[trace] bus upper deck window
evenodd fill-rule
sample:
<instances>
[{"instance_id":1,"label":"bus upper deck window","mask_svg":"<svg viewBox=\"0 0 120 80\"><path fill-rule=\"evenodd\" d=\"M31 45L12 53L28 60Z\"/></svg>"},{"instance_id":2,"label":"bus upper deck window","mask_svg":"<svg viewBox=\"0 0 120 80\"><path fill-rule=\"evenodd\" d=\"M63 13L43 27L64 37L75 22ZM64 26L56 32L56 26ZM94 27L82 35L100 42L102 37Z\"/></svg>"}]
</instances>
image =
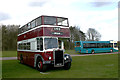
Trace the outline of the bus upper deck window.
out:
<instances>
[{"instance_id":1,"label":"bus upper deck window","mask_svg":"<svg viewBox=\"0 0 120 80\"><path fill-rule=\"evenodd\" d=\"M34 19L31 23L31 28L35 27L36 25L35 26L35 21Z\"/></svg>"},{"instance_id":2,"label":"bus upper deck window","mask_svg":"<svg viewBox=\"0 0 120 80\"><path fill-rule=\"evenodd\" d=\"M29 22L28 25L28 30L31 28L31 24Z\"/></svg>"},{"instance_id":3,"label":"bus upper deck window","mask_svg":"<svg viewBox=\"0 0 120 80\"><path fill-rule=\"evenodd\" d=\"M36 19L36 26L42 25L41 24L41 17L40 17Z\"/></svg>"},{"instance_id":4,"label":"bus upper deck window","mask_svg":"<svg viewBox=\"0 0 120 80\"><path fill-rule=\"evenodd\" d=\"M68 19L62 18L57 18L57 25L64 26L68 26Z\"/></svg>"},{"instance_id":5,"label":"bus upper deck window","mask_svg":"<svg viewBox=\"0 0 120 80\"><path fill-rule=\"evenodd\" d=\"M56 25L56 19L57 18L53 17L44 16L44 24L47 25Z\"/></svg>"}]
</instances>

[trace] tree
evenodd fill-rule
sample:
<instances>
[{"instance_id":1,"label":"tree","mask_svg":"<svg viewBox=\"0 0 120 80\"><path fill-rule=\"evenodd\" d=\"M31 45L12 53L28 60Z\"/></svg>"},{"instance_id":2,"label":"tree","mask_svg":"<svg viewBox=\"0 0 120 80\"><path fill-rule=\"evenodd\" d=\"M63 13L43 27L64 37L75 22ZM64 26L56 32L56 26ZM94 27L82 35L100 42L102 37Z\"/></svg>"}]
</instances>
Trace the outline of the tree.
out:
<instances>
[{"instance_id":1,"label":"tree","mask_svg":"<svg viewBox=\"0 0 120 80\"><path fill-rule=\"evenodd\" d=\"M70 29L70 39L66 41L65 42L65 48L68 49L74 49L74 41L84 41L86 36L85 37L85 33L79 29L81 28L77 26L72 27L72 26L68 29Z\"/></svg>"},{"instance_id":2,"label":"tree","mask_svg":"<svg viewBox=\"0 0 120 80\"><path fill-rule=\"evenodd\" d=\"M98 31L93 28L89 28L86 35L87 35L87 40L90 41L99 41L101 37L101 35Z\"/></svg>"},{"instance_id":3,"label":"tree","mask_svg":"<svg viewBox=\"0 0 120 80\"><path fill-rule=\"evenodd\" d=\"M16 50L17 48L17 37L18 29L19 25L2 25L2 50Z\"/></svg>"},{"instance_id":4,"label":"tree","mask_svg":"<svg viewBox=\"0 0 120 80\"><path fill-rule=\"evenodd\" d=\"M70 30L71 35L70 39L72 42L77 41L85 41L85 37L86 37L84 32L80 30L80 27L76 26L72 27L71 25Z\"/></svg>"}]
</instances>

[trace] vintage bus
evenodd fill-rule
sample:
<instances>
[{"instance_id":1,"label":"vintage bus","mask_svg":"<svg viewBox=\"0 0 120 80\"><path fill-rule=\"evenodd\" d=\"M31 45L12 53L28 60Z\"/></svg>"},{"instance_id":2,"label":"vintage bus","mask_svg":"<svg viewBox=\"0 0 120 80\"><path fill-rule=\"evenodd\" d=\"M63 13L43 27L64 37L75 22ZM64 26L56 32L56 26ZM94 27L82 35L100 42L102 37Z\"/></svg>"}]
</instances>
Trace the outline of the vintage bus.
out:
<instances>
[{"instance_id":1,"label":"vintage bus","mask_svg":"<svg viewBox=\"0 0 120 80\"><path fill-rule=\"evenodd\" d=\"M81 53L93 53L91 54L96 53L109 52L114 52L118 51L118 48L117 41L75 41L75 51Z\"/></svg>"},{"instance_id":2,"label":"vintage bus","mask_svg":"<svg viewBox=\"0 0 120 80\"><path fill-rule=\"evenodd\" d=\"M20 63L23 63L31 66L36 68L37 70L42 71L46 71L46 69L50 66L58 67L62 67L67 70L70 69L71 65L71 60L72 62L71 56L68 54L64 54L64 40L68 39L70 38L70 34L69 27L68 18L52 16L48 16L42 15L29 22L23 26L19 27L17 46L17 59L20 60Z\"/></svg>"}]
</instances>

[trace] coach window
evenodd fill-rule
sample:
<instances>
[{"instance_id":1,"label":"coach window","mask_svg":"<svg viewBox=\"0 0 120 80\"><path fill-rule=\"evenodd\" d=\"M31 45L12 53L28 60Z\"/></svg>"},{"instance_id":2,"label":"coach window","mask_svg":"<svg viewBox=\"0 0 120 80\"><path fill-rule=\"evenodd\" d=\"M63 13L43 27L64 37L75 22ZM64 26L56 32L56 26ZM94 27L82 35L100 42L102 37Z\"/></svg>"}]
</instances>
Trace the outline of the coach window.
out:
<instances>
[{"instance_id":1,"label":"coach window","mask_svg":"<svg viewBox=\"0 0 120 80\"><path fill-rule=\"evenodd\" d=\"M30 50L30 42L28 42L27 45L27 50Z\"/></svg>"},{"instance_id":2,"label":"coach window","mask_svg":"<svg viewBox=\"0 0 120 80\"><path fill-rule=\"evenodd\" d=\"M83 48L89 48L88 45L88 43L83 43Z\"/></svg>"},{"instance_id":3,"label":"coach window","mask_svg":"<svg viewBox=\"0 0 120 80\"><path fill-rule=\"evenodd\" d=\"M47 25L56 25L56 18L54 17L44 16L44 24Z\"/></svg>"},{"instance_id":4,"label":"coach window","mask_svg":"<svg viewBox=\"0 0 120 80\"><path fill-rule=\"evenodd\" d=\"M27 32L28 28L28 27L29 26L25 25L25 29Z\"/></svg>"},{"instance_id":5,"label":"coach window","mask_svg":"<svg viewBox=\"0 0 120 80\"><path fill-rule=\"evenodd\" d=\"M80 47L80 42L76 42L76 47Z\"/></svg>"},{"instance_id":6,"label":"coach window","mask_svg":"<svg viewBox=\"0 0 120 80\"><path fill-rule=\"evenodd\" d=\"M24 33L25 31L25 26L22 27L23 31Z\"/></svg>"},{"instance_id":7,"label":"coach window","mask_svg":"<svg viewBox=\"0 0 120 80\"><path fill-rule=\"evenodd\" d=\"M92 48L96 48L97 47L96 43L90 43L90 47Z\"/></svg>"},{"instance_id":8,"label":"coach window","mask_svg":"<svg viewBox=\"0 0 120 80\"><path fill-rule=\"evenodd\" d=\"M117 48L118 46L118 44L116 43L114 43L114 47Z\"/></svg>"},{"instance_id":9,"label":"coach window","mask_svg":"<svg viewBox=\"0 0 120 80\"><path fill-rule=\"evenodd\" d=\"M29 22L28 24L28 31L31 27L29 26L31 26Z\"/></svg>"},{"instance_id":10,"label":"coach window","mask_svg":"<svg viewBox=\"0 0 120 80\"><path fill-rule=\"evenodd\" d=\"M37 38L37 50L43 51L43 38Z\"/></svg>"},{"instance_id":11,"label":"coach window","mask_svg":"<svg viewBox=\"0 0 120 80\"><path fill-rule=\"evenodd\" d=\"M64 26L68 26L68 19L66 18L57 18L57 25Z\"/></svg>"},{"instance_id":12,"label":"coach window","mask_svg":"<svg viewBox=\"0 0 120 80\"><path fill-rule=\"evenodd\" d=\"M25 42L24 44L24 50L28 49L27 48L27 46Z\"/></svg>"},{"instance_id":13,"label":"coach window","mask_svg":"<svg viewBox=\"0 0 120 80\"><path fill-rule=\"evenodd\" d=\"M40 38L40 50L43 51L43 38Z\"/></svg>"},{"instance_id":14,"label":"coach window","mask_svg":"<svg viewBox=\"0 0 120 80\"><path fill-rule=\"evenodd\" d=\"M41 39L37 38L37 50L40 50L40 40Z\"/></svg>"},{"instance_id":15,"label":"coach window","mask_svg":"<svg viewBox=\"0 0 120 80\"><path fill-rule=\"evenodd\" d=\"M31 23L31 28L35 27L35 21L34 19Z\"/></svg>"},{"instance_id":16,"label":"coach window","mask_svg":"<svg viewBox=\"0 0 120 80\"><path fill-rule=\"evenodd\" d=\"M41 24L41 17L40 17L36 19L36 26L42 25Z\"/></svg>"},{"instance_id":17,"label":"coach window","mask_svg":"<svg viewBox=\"0 0 120 80\"><path fill-rule=\"evenodd\" d=\"M113 48L113 43L110 43L110 47Z\"/></svg>"}]
</instances>

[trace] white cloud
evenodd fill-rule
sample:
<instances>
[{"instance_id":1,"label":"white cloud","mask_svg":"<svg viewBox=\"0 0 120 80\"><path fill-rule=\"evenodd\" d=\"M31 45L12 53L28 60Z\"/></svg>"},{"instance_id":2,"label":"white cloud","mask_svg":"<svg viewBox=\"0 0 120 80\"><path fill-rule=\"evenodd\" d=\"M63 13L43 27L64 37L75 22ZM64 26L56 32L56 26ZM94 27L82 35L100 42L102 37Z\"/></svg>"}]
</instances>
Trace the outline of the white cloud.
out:
<instances>
[{"instance_id":1,"label":"white cloud","mask_svg":"<svg viewBox=\"0 0 120 80\"><path fill-rule=\"evenodd\" d=\"M55 16L68 17L70 25L70 26L74 26L75 25L80 26L80 29L84 32L86 33L89 27L90 28L94 28L99 32L102 34L102 40L109 40L114 39L112 40L117 40L118 36L117 32L118 28L117 21L118 13L117 8L112 10L103 10L105 11L99 10L96 11L92 10L83 10L83 6L80 5L84 5L81 3L86 3L94 0L87 0L82 1L76 0L45 0L45 2L40 0L23 0L25 1L19 0L2 0L0 4L0 11L7 13L11 16L12 19L10 20L1 21L0 23L7 24L18 24L23 25L35 18L41 15L48 15ZM30 7L31 2L41 2L36 6L32 7L31 5ZM73 6L77 3L78 1L79 5L78 8ZM88 8L89 6L84 4L85 8ZM41 4L41 6L38 5ZM6 4L7 6L4 5Z\"/></svg>"}]
</instances>

